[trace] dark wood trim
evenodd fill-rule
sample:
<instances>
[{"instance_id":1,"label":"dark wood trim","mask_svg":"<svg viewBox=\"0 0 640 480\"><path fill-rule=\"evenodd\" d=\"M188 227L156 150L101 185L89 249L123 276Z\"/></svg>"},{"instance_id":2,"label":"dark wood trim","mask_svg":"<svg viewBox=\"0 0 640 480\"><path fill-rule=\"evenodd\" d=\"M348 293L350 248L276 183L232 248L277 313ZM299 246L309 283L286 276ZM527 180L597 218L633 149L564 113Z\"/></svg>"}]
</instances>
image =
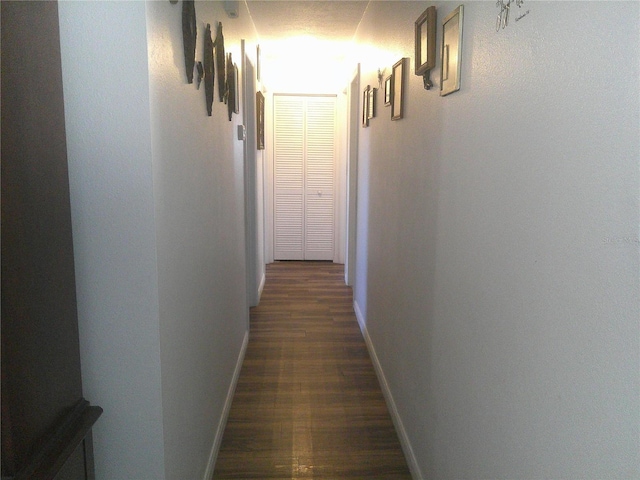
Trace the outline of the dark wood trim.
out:
<instances>
[{"instance_id":1,"label":"dark wood trim","mask_svg":"<svg viewBox=\"0 0 640 480\"><path fill-rule=\"evenodd\" d=\"M40 451L32 456L29 463L13 478L17 480L46 480L55 478L71 455L83 442L94 424L102 413L103 409L97 406L91 406L87 400L81 399L67 416L63 418L44 444Z\"/></svg>"}]
</instances>

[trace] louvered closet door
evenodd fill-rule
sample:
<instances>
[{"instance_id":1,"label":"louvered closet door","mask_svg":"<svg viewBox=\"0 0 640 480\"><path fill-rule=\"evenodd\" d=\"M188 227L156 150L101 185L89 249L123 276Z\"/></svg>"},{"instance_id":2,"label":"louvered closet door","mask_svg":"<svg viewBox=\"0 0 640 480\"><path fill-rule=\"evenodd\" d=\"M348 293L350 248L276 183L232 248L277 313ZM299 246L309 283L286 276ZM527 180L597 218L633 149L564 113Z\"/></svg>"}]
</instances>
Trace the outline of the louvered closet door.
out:
<instances>
[{"instance_id":1,"label":"louvered closet door","mask_svg":"<svg viewBox=\"0 0 640 480\"><path fill-rule=\"evenodd\" d=\"M276 260L332 260L334 251L335 152L336 104L335 97L319 97L281 96L275 95L274 100L274 111L275 215L275 244L274 255Z\"/></svg>"}]
</instances>

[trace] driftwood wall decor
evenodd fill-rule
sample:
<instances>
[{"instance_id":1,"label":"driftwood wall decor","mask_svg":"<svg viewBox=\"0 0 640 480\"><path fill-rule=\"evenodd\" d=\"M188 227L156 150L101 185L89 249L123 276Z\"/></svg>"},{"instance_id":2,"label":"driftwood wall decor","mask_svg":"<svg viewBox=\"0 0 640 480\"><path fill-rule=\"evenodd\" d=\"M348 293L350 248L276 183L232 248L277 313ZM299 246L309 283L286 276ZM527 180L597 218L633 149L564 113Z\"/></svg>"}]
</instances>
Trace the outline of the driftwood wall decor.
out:
<instances>
[{"instance_id":1,"label":"driftwood wall decor","mask_svg":"<svg viewBox=\"0 0 640 480\"><path fill-rule=\"evenodd\" d=\"M207 24L205 32L204 45L204 75L205 89L206 103L208 116L212 116L212 107L214 96L214 78L215 70L213 52L214 45L211 36L211 29L210 24Z\"/></svg>"},{"instance_id":2,"label":"driftwood wall decor","mask_svg":"<svg viewBox=\"0 0 640 480\"><path fill-rule=\"evenodd\" d=\"M216 64L215 66L217 70L218 81L219 101L221 102L225 101L225 94L226 80L225 65L226 59L224 47L224 39L222 31L222 23L219 21L215 43L215 54Z\"/></svg>"},{"instance_id":3,"label":"driftwood wall decor","mask_svg":"<svg viewBox=\"0 0 640 480\"><path fill-rule=\"evenodd\" d=\"M182 18L183 40L186 74L188 83L193 83L194 68L195 62L195 55L197 31L196 22L196 14L194 0L183 0Z\"/></svg>"},{"instance_id":4,"label":"driftwood wall decor","mask_svg":"<svg viewBox=\"0 0 640 480\"><path fill-rule=\"evenodd\" d=\"M227 63L226 67L227 73L227 78L226 82L227 88L227 100L228 116L230 122L235 109L236 97L237 94L236 89L236 74L232 59L232 55L230 52L227 57Z\"/></svg>"}]
</instances>

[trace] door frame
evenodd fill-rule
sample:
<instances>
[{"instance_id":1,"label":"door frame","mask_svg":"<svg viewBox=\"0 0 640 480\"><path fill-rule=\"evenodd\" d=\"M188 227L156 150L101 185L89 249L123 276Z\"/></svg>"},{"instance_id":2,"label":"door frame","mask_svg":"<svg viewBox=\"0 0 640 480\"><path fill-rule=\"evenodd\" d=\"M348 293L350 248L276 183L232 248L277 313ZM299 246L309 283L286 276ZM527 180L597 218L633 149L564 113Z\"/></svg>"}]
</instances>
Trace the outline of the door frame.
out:
<instances>
[{"instance_id":1,"label":"door frame","mask_svg":"<svg viewBox=\"0 0 640 480\"><path fill-rule=\"evenodd\" d=\"M358 63L348 86L347 137L347 173L346 210L347 220L345 267L345 283L350 286L354 286L356 278L357 230L357 194L358 148L360 121L360 65Z\"/></svg>"}]
</instances>

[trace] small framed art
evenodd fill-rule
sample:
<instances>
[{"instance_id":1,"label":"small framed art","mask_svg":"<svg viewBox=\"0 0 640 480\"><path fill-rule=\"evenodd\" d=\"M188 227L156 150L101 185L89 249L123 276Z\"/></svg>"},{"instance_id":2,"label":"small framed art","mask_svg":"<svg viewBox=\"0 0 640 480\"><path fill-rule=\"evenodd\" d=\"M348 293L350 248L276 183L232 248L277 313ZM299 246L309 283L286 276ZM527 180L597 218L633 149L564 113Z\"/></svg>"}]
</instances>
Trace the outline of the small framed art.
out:
<instances>
[{"instance_id":1,"label":"small framed art","mask_svg":"<svg viewBox=\"0 0 640 480\"><path fill-rule=\"evenodd\" d=\"M369 127L369 98L370 84L363 90L362 105L362 127Z\"/></svg>"},{"instance_id":2,"label":"small framed art","mask_svg":"<svg viewBox=\"0 0 640 480\"><path fill-rule=\"evenodd\" d=\"M430 6L422 13L415 23L415 74L421 76L436 66L436 6Z\"/></svg>"},{"instance_id":3,"label":"small framed art","mask_svg":"<svg viewBox=\"0 0 640 480\"><path fill-rule=\"evenodd\" d=\"M391 83L392 78L390 74L386 79L384 85L384 105L386 106L390 106L391 104L392 92L392 81Z\"/></svg>"},{"instance_id":4,"label":"small framed art","mask_svg":"<svg viewBox=\"0 0 640 480\"><path fill-rule=\"evenodd\" d=\"M442 37L441 64L441 86L440 95L444 96L459 90L460 88L461 66L462 43L463 23L463 12L464 8L461 4L443 20Z\"/></svg>"},{"instance_id":5,"label":"small framed art","mask_svg":"<svg viewBox=\"0 0 640 480\"><path fill-rule=\"evenodd\" d=\"M403 105L404 98L403 97L404 91L406 58L403 58L394 64L392 71L392 87L391 110L391 120L397 120L402 119L404 110Z\"/></svg>"},{"instance_id":6,"label":"small framed art","mask_svg":"<svg viewBox=\"0 0 640 480\"><path fill-rule=\"evenodd\" d=\"M376 104L377 88L370 88L368 93L369 97L368 102L368 118L370 119L375 117L376 115Z\"/></svg>"}]
</instances>

